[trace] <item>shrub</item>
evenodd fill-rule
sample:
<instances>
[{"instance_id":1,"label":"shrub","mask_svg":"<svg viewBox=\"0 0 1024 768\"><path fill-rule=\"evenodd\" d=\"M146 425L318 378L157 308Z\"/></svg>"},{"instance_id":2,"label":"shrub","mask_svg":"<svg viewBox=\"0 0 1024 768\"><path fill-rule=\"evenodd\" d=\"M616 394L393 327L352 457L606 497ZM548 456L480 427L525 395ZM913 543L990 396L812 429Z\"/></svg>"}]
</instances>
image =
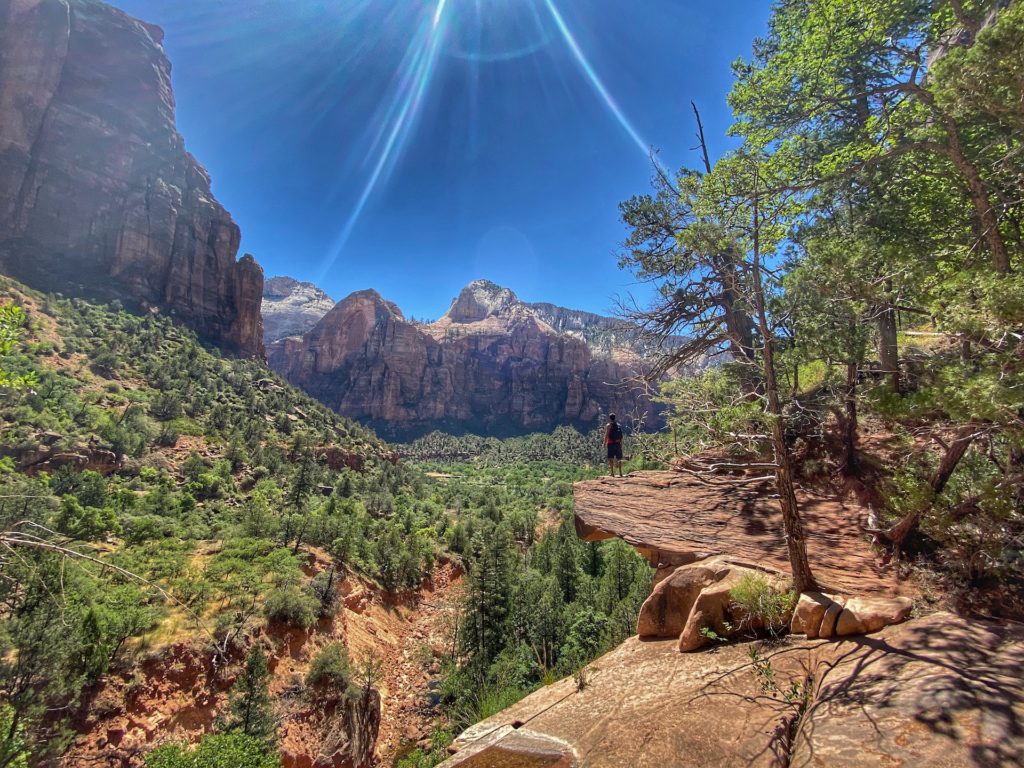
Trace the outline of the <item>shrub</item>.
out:
<instances>
[{"instance_id":1,"label":"shrub","mask_svg":"<svg viewBox=\"0 0 1024 768\"><path fill-rule=\"evenodd\" d=\"M759 619L770 632L775 633L784 627L795 605L796 595L792 590L780 591L766 576L750 573L743 576L739 583L729 592L733 606L740 608L752 619Z\"/></svg>"},{"instance_id":2,"label":"shrub","mask_svg":"<svg viewBox=\"0 0 1024 768\"><path fill-rule=\"evenodd\" d=\"M174 743L166 744L151 752L146 758L146 768L280 768L281 762L279 755L269 753L260 741L239 733L229 734L210 734L204 737L196 749L190 751L186 745Z\"/></svg>"},{"instance_id":3,"label":"shrub","mask_svg":"<svg viewBox=\"0 0 1024 768\"><path fill-rule=\"evenodd\" d=\"M324 647L312 660L305 681L308 686L319 688L327 688L337 691L346 691L350 686L352 679L352 670L347 648L341 642L334 642Z\"/></svg>"},{"instance_id":4,"label":"shrub","mask_svg":"<svg viewBox=\"0 0 1024 768\"><path fill-rule=\"evenodd\" d=\"M180 433L172 426L165 424L161 428L156 438L156 444L162 447L175 447L180 439Z\"/></svg>"},{"instance_id":5,"label":"shrub","mask_svg":"<svg viewBox=\"0 0 1024 768\"><path fill-rule=\"evenodd\" d=\"M273 589L267 597L264 607L264 613L269 620L284 623L291 626L306 629L316 623L320 607L319 600L295 586L284 586Z\"/></svg>"},{"instance_id":6,"label":"shrub","mask_svg":"<svg viewBox=\"0 0 1024 768\"><path fill-rule=\"evenodd\" d=\"M338 577L335 570L319 572L310 584L310 591L319 603L319 613L320 617L332 616L336 613L339 596L336 583Z\"/></svg>"}]
</instances>

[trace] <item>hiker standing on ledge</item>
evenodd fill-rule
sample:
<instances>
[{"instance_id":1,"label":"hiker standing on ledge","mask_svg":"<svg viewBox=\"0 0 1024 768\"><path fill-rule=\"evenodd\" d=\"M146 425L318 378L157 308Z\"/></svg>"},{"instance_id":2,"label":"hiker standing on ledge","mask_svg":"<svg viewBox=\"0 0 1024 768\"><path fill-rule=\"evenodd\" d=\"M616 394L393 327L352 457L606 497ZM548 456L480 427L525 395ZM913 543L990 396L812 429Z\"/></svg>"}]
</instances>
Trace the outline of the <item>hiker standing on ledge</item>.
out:
<instances>
[{"instance_id":1,"label":"hiker standing on ledge","mask_svg":"<svg viewBox=\"0 0 1024 768\"><path fill-rule=\"evenodd\" d=\"M622 477L623 449L623 432L621 427L617 422L615 414L610 414L605 433L605 443L607 447L607 455L610 473L613 478L615 475L615 467L617 463L620 478Z\"/></svg>"}]
</instances>

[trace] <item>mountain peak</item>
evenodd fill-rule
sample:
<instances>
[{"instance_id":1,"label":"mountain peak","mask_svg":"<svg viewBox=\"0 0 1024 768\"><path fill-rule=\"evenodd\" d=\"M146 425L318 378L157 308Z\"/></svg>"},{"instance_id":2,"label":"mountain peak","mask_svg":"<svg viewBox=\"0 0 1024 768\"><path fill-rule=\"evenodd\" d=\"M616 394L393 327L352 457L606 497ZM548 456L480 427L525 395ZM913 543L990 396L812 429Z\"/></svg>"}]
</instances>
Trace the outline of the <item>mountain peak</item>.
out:
<instances>
[{"instance_id":1,"label":"mountain peak","mask_svg":"<svg viewBox=\"0 0 1024 768\"><path fill-rule=\"evenodd\" d=\"M335 303L326 293L312 283L299 281L287 276L276 276L265 281L264 286L262 310L264 325L265 342L268 345L280 339L304 334L314 327L333 307Z\"/></svg>"},{"instance_id":2,"label":"mountain peak","mask_svg":"<svg viewBox=\"0 0 1024 768\"><path fill-rule=\"evenodd\" d=\"M481 321L489 316L504 313L512 307L521 304L517 296L510 290L485 279L479 279L468 284L454 301L445 316L448 320L458 323L469 323Z\"/></svg>"}]
</instances>

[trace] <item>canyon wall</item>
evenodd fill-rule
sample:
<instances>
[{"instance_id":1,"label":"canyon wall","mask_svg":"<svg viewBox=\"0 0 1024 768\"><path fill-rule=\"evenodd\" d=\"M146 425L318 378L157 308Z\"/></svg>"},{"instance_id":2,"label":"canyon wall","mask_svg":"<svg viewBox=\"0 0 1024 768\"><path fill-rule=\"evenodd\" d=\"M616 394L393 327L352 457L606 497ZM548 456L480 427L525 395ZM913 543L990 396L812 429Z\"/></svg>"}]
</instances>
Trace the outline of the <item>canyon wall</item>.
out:
<instances>
[{"instance_id":1,"label":"canyon wall","mask_svg":"<svg viewBox=\"0 0 1024 768\"><path fill-rule=\"evenodd\" d=\"M596 427L607 412L621 413L627 422L636 414L651 410L649 399L628 381L635 373L629 365L607 356L595 356L584 340L555 331L509 291L482 281L469 285L454 302L448 313L434 324L409 323L397 307L373 291L358 292L341 301L304 337L284 339L268 347L271 367L331 408L374 427L383 437L406 440L436 429L457 433L468 432L499 436L548 431L566 423L584 430Z\"/></svg>"},{"instance_id":2,"label":"canyon wall","mask_svg":"<svg viewBox=\"0 0 1024 768\"><path fill-rule=\"evenodd\" d=\"M40 290L107 300L118 299L135 310L157 309L172 315L230 354L263 357L261 308L263 271L250 255L237 260L240 230L212 193L209 174L186 150L176 126L169 62L162 47L163 31L96 0L0 0L0 270Z\"/></svg>"}]
</instances>

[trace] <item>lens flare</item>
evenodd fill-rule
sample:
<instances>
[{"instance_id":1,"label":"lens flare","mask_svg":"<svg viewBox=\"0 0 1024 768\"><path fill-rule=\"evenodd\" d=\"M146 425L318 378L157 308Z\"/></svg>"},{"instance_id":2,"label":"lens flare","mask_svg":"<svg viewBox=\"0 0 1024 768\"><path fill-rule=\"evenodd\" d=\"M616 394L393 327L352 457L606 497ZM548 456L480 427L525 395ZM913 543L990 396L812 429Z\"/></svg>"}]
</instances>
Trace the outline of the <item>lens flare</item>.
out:
<instances>
[{"instance_id":1,"label":"lens flare","mask_svg":"<svg viewBox=\"0 0 1024 768\"><path fill-rule=\"evenodd\" d=\"M651 146L643 140L637 131L618 105L583 52L561 14L552 0L543 0L551 15L559 32L575 58L581 70L621 126L645 157L651 157Z\"/></svg>"},{"instance_id":2,"label":"lens flare","mask_svg":"<svg viewBox=\"0 0 1024 768\"><path fill-rule=\"evenodd\" d=\"M317 278L321 282L339 257L376 188L393 168L395 162L408 139L412 127L418 116L435 71L445 30L448 0L438 0L432 19L423 26L411 44L402 67L399 82L394 99L388 111L384 129L373 147L380 146L379 154L367 181L319 271Z\"/></svg>"},{"instance_id":3,"label":"lens flare","mask_svg":"<svg viewBox=\"0 0 1024 768\"><path fill-rule=\"evenodd\" d=\"M555 34L538 10L537 3L543 0L517 0L513 2L485 2L481 0L452 0L453 4L451 11L453 18L447 53L453 57L476 63L486 64L508 62L529 57L546 48L554 40Z\"/></svg>"},{"instance_id":4,"label":"lens flare","mask_svg":"<svg viewBox=\"0 0 1024 768\"><path fill-rule=\"evenodd\" d=\"M368 157L374 158L366 181L338 235L321 264L317 280L322 281L333 267L347 243L374 193L392 171L408 141L436 72L443 47L451 48L450 17L460 17L465 25L466 20L456 7L458 0L437 0L432 12L425 17L407 49L398 71L394 93L380 123L380 129L369 148ZM552 39L561 36L585 78L630 139L646 158L653 158L650 145L644 140L620 107L588 59L553 0L528 0L533 32L540 36L524 41L524 45L486 51L479 45L470 54L457 47L449 52L458 57L467 58L477 63L508 60L530 56L548 45ZM543 3L557 31L549 31L534 3ZM477 5L475 18L479 30L483 30L482 9Z\"/></svg>"}]
</instances>

